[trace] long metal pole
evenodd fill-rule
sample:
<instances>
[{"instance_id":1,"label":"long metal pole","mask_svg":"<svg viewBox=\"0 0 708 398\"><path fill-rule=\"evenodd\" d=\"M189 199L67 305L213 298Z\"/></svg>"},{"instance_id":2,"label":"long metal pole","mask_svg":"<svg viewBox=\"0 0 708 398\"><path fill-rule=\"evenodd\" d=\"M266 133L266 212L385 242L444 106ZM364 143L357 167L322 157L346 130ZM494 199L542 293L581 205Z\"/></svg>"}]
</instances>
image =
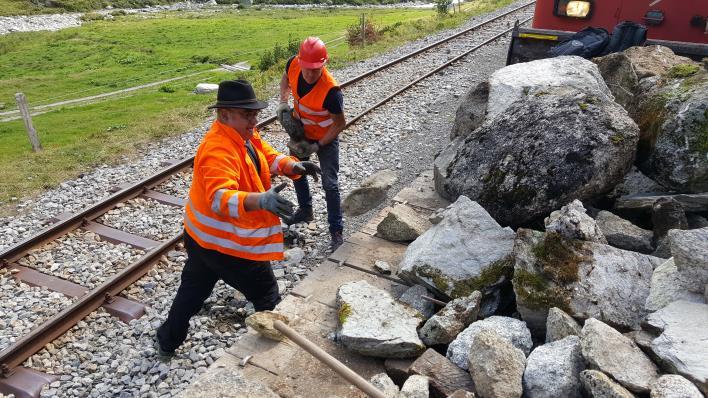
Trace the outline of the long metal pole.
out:
<instances>
[{"instance_id":1,"label":"long metal pole","mask_svg":"<svg viewBox=\"0 0 708 398\"><path fill-rule=\"evenodd\" d=\"M281 321L276 320L273 327L299 346L329 367L346 380L368 395L373 398L387 398L386 395L375 387L369 382L335 358L307 339L289 327Z\"/></svg>"}]
</instances>

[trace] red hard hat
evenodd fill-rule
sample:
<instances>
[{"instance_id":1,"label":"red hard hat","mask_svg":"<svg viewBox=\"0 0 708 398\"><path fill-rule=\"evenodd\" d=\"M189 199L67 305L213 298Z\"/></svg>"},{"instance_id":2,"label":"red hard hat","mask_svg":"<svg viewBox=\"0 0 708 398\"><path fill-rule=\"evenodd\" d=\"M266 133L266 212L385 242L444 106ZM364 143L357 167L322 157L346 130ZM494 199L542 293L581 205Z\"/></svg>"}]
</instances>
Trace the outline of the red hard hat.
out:
<instances>
[{"instance_id":1,"label":"red hard hat","mask_svg":"<svg viewBox=\"0 0 708 398\"><path fill-rule=\"evenodd\" d=\"M322 67L326 63L328 56L325 44L318 37L309 37L304 40L299 49L299 62L302 68L313 69Z\"/></svg>"}]
</instances>

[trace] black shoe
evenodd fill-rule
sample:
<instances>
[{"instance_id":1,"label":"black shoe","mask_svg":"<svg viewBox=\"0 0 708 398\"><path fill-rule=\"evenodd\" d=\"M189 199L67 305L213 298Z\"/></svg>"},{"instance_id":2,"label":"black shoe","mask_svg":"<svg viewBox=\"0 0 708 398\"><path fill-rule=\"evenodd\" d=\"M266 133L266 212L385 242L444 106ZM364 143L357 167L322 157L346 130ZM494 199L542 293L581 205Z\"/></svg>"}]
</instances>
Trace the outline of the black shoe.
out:
<instances>
[{"instance_id":1,"label":"black shoe","mask_svg":"<svg viewBox=\"0 0 708 398\"><path fill-rule=\"evenodd\" d=\"M154 344L154 348L156 352L156 355L161 362L170 361L175 355L175 351L169 351L163 350L156 338Z\"/></svg>"},{"instance_id":2,"label":"black shoe","mask_svg":"<svg viewBox=\"0 0 708 398\"><path fill-rule=\"evenodd\" d=\"M329 248L330 251L333 252L344 243L343 236L343 232L341 231L334 231L336 232L331 232L331 240Z\"/></svg>"},{"instance_id":3,"label":"black shoe","mask_svg":"<svg viewBox=\"0 0 708 398\"><path fill-rule=\"evenodd\" d=\"M302 222L309 222L314 220L314 217L312 207L300 207L293 215L293 216L288 218L284 220L287 225L290 225Z\"/></svg>"}]
</instances>

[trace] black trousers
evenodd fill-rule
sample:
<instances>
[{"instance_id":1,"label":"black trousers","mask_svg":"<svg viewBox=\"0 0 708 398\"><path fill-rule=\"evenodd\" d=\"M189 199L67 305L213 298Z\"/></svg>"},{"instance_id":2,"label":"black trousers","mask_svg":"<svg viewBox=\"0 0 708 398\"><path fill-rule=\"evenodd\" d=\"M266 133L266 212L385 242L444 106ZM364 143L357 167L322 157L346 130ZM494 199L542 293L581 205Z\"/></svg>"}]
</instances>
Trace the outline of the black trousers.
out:
<instances>
[{"instance_id":1,"label":"black trousers","mask_svg":"<svg viewBox=\"0 0 708 398\"><path fill-rule=\"evenodd\" d=\"M190 318L198 313L219 279L243 293L247 300L253 303L256 311L271 310L280 302L280 296L276 279L268 261L256 261L239 258L223 254L213 250L202 248L185 231L184 242L188 257L181 275L181 283L170 309L166 321L158 328L157 338L161 348L165 351L173 351L181 345L187 336Z\"/></svg>"}]
</instances>

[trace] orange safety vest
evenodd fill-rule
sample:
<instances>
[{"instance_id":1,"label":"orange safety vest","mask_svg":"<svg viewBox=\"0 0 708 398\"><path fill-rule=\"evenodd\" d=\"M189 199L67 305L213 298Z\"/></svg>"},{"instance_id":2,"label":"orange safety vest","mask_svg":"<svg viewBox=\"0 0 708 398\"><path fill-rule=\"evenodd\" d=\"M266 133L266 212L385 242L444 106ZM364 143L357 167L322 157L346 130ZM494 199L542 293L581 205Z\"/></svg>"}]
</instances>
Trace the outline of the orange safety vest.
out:
<instances>
[{"instance_id":1,"label":"orange safety vest","mask_svg":"<svg viewBox=\"0 0 708 398\"><path fill-rule=\"evenodd\" d=\"M202 247L237 257L258 261L283 260L283 237L280 219L271 212L264 210L247 211L244 207L244 201L247 193L264 192L271 188L271 175L283 174L295 179L300 176L291 176L292 168L297 159L281 154L274 149L255 132L250 141L260 163L260 175L248 153L244 140L237 131L216 120L201 142L194 160L193 179L186 207L184 222L185 231Z\"/></svg>"},{"instance_id":2,"label":"orange safety vest","mask_svg":"<svg viewBox=\"0 0 708 398\"><path fill-rule=\"evenodd\" d=\"M326 68L323 68L322 75L310 92L303 97L299 97L297 86L301 70L299 62L299 57L295 56L291 62L287 72L289 84L294 98L294 105L295 117L300 119L303 124L306 138L313 140L318 140L324 136L334 122L329 111L323 107L324 101L331 88L339 87L336 81Z\"/></svg>"}]
</instances>

